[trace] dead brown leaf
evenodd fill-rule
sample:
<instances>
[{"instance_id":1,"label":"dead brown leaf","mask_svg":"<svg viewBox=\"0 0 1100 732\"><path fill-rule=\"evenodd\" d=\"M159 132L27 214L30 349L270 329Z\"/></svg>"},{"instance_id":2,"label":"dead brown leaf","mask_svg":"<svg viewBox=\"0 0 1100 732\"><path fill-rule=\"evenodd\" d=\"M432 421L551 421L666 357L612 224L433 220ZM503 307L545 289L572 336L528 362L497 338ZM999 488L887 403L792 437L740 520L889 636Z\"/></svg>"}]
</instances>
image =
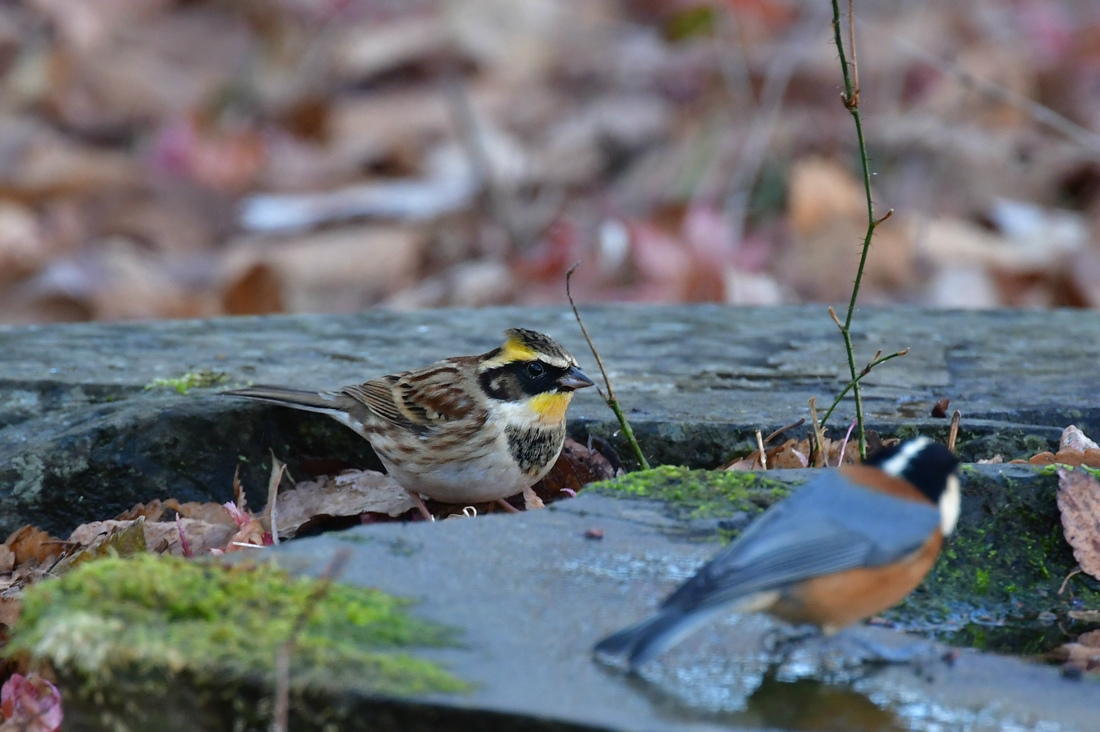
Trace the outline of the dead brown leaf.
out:
<instances>
[{"instance_id":1,"label":"dead brown leaf","mask_svg":"<svg viewBox=\"0 0 1100 732\"><path fill-rule=\"evenodd\" d=\"M1095 578L1100 578L1100 481L1083 470L1069 470L1060 468L1058 472L1059 484L1057 500L1065 536L1083 572Z\"/></svg>"},{"instance_id":2,"label":"dead brown leaf","mask_svg":"<svg viewBox=\"0 0 1100 732\"><path fill-rule=\"evenodd\" d=\"M387 475L374 471L350 471L334 477L322 476L315 481L301 482L294 488L278 495L278 530L281 538L291 538L308 522L319 516L343 517L371 513L378 513L396 517L416 507L414 499L393 479Z\"/></svg>"},{"instance_id":3,"label":"dead brown leaf","mask_svg":"<svg viewBox=\"0 0 1100 732\"><path fill-rule=\"evenodd\" d=\"M1100 669L1100 630L1093 630L1080 635L1075 642L1067 643L1051 651L1051 656L1054 660L1071 664L1085 671L1094 671Z\"/></svg>"},{"instance_id":4,"label":"dead brown leaf","mask_svg":"<svg viewBox=\"0 0 1100 732\"><path fill-rule=\"evenodd\" d=\"M1100 468L1100 449L1093 448L1085 451L1083 455L1082 464L1092 468Z\"/></svg>"},{"instance_id":5,"label":"dead brown leaf","mask_svg":"<svg viewBox=\"0 0 1100 732\"><path fill-rule=\"evenodd\" d=\"M92 522L79 526L70 537L70 541L84 545L86 549L70 561L75 563L83 554L90 558L104 555L110 548L122 556L147 551L158 553L167 552L177 556L183 554L179 532L182 526L187 541L195 555L207 554L212 549L224 549L239 528L232 520L216 522L211 522L196 518L182 518L178 520L150 521L139 515L138 519ZM224 507L217 506L225 517L230 516ZM213 504L184 504L189 505L217 505ZM176 502L172 498L168 503Z\"/></svg>"},{"instance_id":6,"label":"dead brown leaf","mask_svg":"<svg viewBox=\"0 0 1100 732\"><path fill-rule=\"evenodd\" d=\"M154 499L146 503L139 503L116 516L115 520L120 522L131 521L143 516L147 521L152 522L159 521L164 514L166 507L164 503L158 499Z\"/></svg>"},{"instance_id":7,"label":"dead brown leaf","mask_svg":"<svg viewBox=\"0 0 1100 732\"><path fill-rule=\"evenodd\" d=\"M28 208L13 202L0 201L0 285L19 279L39 269L47 260L51 254L40 225L33 212Z\"/></svg>"},{"instance_id":8,"label":"dead brown leaf","mask_svg":"<svg viewBox=\"0 0 1100 732\"><path fill-rule=\"evenodd\" d=\"M15 565L15 553L5 544L0 546L0 573L6 573L11 572Z\"/></svg>"},{"instance_id":9,"label":"dead brown leaf","mask_svg":"<svg viewBox=\"0 0 1100 732\"><path fill-rule=\"evenodd\" d=\"M197 519L182 518L177 521L167 522L147 523L145 527L146 544L157 553L169 553L175 556L185 555L180 534L180 529L193 556L200 556L209 553L213 550L224 550L235 534L235 528L222 523L213 523Z\"/></svg>"},{"instance_id":10,"label":"dead brown leaf","mask_svg":"<svg viewBox=\"0 0 1100 732\"><path fill-rule=\"evenodd\" d=\"M7 538L5 544L14 555L16 567L32 560L42 564L61 555L64 551L65 543L32 526L28 525L19 529Z\"/></svg>"},{"instance_id":11,"label":"dead brown leaf","mask_svg":"<svg viewBox=\"0 0 1100 732\"><path fill-rule=\"evenodd\" d=\"M808 436L800 440L790 439L780 445L766 449L767 463L769 469L781 468L786 469L795 469L809 467L809 457L812 451L811 442ZM824 438L824 451L827 466L834 467L844 464L855 464L859 462L858 442L854 439L845 440ZM759 451L755 452L735 460L722 468L726 470L762 470ZM875 431L867 432L868 451L872 452L885 444ZM844 450L843 459L841 455L842 445Z\"/></svg>"},{"instance_id":12,"label":"dead brown leaf","mask_svg":"<svg viewBox=\"0 0 1100 732\"><path fill-rule=\"evenodd\" d=\"M534 490L529 485L523 488L524 509L527 510L540 509L545 507L544 503Z\"/></svg>"},{"instance_id":13,"label":"dead brown leaf","mask_svg":"<svg viewBox=\"0 0 1100 732\"><path fill-rule=\"evenodd\" d=\"M1071 610L1066 614L1069 618L1083 622L1100 623L1100 610Z\"/></svg>"},{"instance_id":14,"label":"dead brown leaf","mask_svg":"<svg viewBox=\"0 0 1100 732\"><path fill-rule=\"evenodd\" d=\"M245 312L262 310L277 302L291 309L309 311L353 308L370 298L387 295L413 282L426 244L424 232L412 227L387 227L375 225L359 225L281 237L247 237L229 242L222 267L222 300ZM253 303L241 302L247 296L257 298Z\"/></svg>"},{"instance_id":15,"label":"dead brown leaf","mask_svg":"<svg viewBox=\"0 0 1100 732\"><path fill-rule=\"evenodd\" d=\"M13 627L20 615L22 610L22 600L19 596L6 597L0 596L0 626Z\"/></svg>"},{"instance_id":16,"label":"dead brown leaf","mask_svg":"<svg viewBox=\"0 0 1100 732\"><path fill-rule=\"evenodd\" d=\"M142 516L130 521L111 521L93 522L77 527L70 537L69 542L80 547L58 564L58 572L101 557L112 555L127 557L145 553L147 549L144 527L147 520Z\"/></svg>"},{"instance_id":17,"label":"dead brown leaf","mask_svg":"<svg viewBox=\"0 0 1100 732\"><path fill-rule=\"evenodd\" d=\"M808 158L796 162L792 167L789 178L788 202L792 233L790 245L782 252L774 272L781 281L810 299L827 301L840 299L850 291L850 273L856 270L860 257L860 249L851 243L862 240L867 228L866 196L861 183L842 164L821 158ZM889 221L875 231L875 245L878 257L868 257L864 271L864 285L872 290L892 292L911 290L919 281L916 240L910 226L902 222Z\"/></svg>"},{"instance_id":18,"label":"dead brown leaf","mask_svg":"<svg viewBox=\"0 0 1100 732\"><path fill-rule=\"evenodd\" d=\"M1076 467L1081 466L1083 459L1083 453L1067 448L1062 448L1054 455L1053 462L1058 464Z\"/></svg>"},{"instance_id":19,"label":"dead brown leaf","mask_svg":"<svg viewBox=\"0 0 1100 732\"><path fill-rule=\"evenodd\" d=\"M616 472L610 461L596 449L591 449L574 440L567 438L558 459L547 475L533 487L533 491L543 503L550 503L578 492L590 483L613 478Z\"/></svg>"},{"instance_id":20,"label":"dead brown leaf","mask_svg":"<svg viewBox=\"0 0 1100 732\"><path fill-rule=\"evenodd\" d=\"M236 527L237 523L229 509L224 505L211 502L190 502L181 504L175 499L170 499L165 502L165 507L173 509L182 517L220 525Z\"/></svg>"}]
</instances>

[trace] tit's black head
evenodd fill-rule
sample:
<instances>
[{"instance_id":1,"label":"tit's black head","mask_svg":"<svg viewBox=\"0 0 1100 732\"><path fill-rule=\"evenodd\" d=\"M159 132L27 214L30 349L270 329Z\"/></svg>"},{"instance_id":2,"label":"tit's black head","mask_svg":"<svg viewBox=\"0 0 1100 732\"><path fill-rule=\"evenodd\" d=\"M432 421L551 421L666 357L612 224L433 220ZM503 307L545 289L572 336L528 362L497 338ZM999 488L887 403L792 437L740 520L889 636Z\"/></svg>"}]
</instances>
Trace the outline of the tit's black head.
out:
<instances>
[{"instance_id":1,"label":"tit's black head","mask_svg":"<svg viewBox=\"0 0 1100 732\"><path fill-rule=\"evenodd\" d=\"M901 478L915 486L934 503L939 504L959 463L958 459L944 446L926 437L918 437L878 451L866 458L865 465L876 467L891 475Z\"/></svg>"}]
</instances>

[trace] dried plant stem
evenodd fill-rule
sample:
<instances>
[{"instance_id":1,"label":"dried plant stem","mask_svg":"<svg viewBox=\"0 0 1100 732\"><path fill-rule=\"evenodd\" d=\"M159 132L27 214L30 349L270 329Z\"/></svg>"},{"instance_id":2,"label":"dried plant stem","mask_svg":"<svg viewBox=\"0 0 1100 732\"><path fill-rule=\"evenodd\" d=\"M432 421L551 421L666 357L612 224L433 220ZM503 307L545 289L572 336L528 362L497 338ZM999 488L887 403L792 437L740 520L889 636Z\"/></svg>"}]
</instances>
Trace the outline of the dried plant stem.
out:
<instances>
[{"instance_id":1,"label":"dried plant stem","mask_svg":"<svg viewBox=\"0 0 1100 732\"><path fill-rule=\"evenodd\" d=\"M847 445L851 437L852 432L856 425L854 420L849 426L841 445L839 454L837 468L844 464L843 463L846 451ZM827 463L827 457L826 459L826 465Z\"/></svg>"},{"instance_id":2,"label":"dried plant stem","mask_svg":"<svg viewBox=\"0 0 1100 732\"><path fill-rule=\"evenodd\" d=\"M950 424L947 445L948 449L953 453L955 452L956 443L961 419L961 412L956 409L953 413Z\"/></svg>"},{"instance_id":3,"label":"dried plant stem","mask_svg":"<svg viewBox=\"0 0 1100 732\"><path fill-rule=\"evenodd\" d=\"M842 395L850 388L854 393L858 428L859 450L861 457L866 457L866 441L862 397L851 335L851 327L861 282L871 242L875 228L892 215L892 209L879 219L875 217L870 181L870 173L859 105L858 70L855 63L854 30L852 25L853 11L853 0L849 0L848 7L850 42L852 62L848 61L842 36L838 0L832 0L834 40L839 56L845 88L842 101L853 117L861 160L867 208L868 224L863 243L861 255L845 320L842 324L831 309L833 318L840 330L844 341L850 372L851 380ZM829 417L830 409L823 421Z\"/></svg>"},{"instance_id":4,"label":"dried plant stem","mask_svg":"<svg viewBox=\"0 0 1100 732\"><path fill-rule=\"evenodd\" d=\"M755 434L762 471L768 469L766 452L764 446L764 442L761 430L756 430Z\"/></svg>"},{"instance_id":5,"label":"dried plant stem","mask_svg":"<svg viewBox=\"0 0 1100 732\"><path fill-rule=\"evenodd\" d=\"M351 555L349 550L343 549L335 552L318 579L314 589L306 599L301 610L295 620L286 640L280 647L276 654L275 665L275 693L274 710L271 728L271 732L288 732L290 677L290 659L298 640L315 608L328 592L333 581L341 574Z\"/></svg>"},{"instance_id":6,"label":"dried plant stem","mask_svg":"<svg viewBox=\"0 0 1100 732\"><path fill-rule=\"evenodd\" d=\"M805 422L805 418L800 418L795 422L779 428L767 436L764 440L765 445L766 444L770 443L775 439L784 433L792 429L802 426Z\"/></svg>"},{"instance_id":7,"label":"dried plant stem","mask_svg":"<svg viewBox=\"0 0 1100 732\"><path fill-rule=\"evenodd\" d=\"M814 435L815 447L811 452L812 464L819 467L824 466L818 464L824 454L824 432L822 423L818 420L816 402L816 397L810 397L808 401Z\"/></svg>"},{"instance_id":8,"label":"dried plant stem","mask_svg":"<svg viewBox=\"0 0 1100 732\"><path fill-rule=\"evenodd\" d=\"M1059 589L1057 594L1059 595L1063 594L1070 580L1075 576L1083 572L1082 568L1078 566L1067 575L1064 579Z\"/></svg>"},{"instance_id":9,"label":"dried plant stem","mask_svg":"<svg viewBox=\"0 0 1100 732\"><path fill-rule=\"evenodd\" d=\"M277 500L277 495L286 467L275 455L271 450L272 462L272 470L269 480L267 504L264 511L264 515L268 520L273 544L277 546L280 542L277 521L278 517Z\"/></svg>"},{"instance_id":10,"label":"dried plant stem","mask_svg":"<svg viewBox=\"0 0 1100 732\"><path fill-rule=\"evenodd\" d=\"M566 274L566 293L571 307L582 332L595 358L607 389L607 394L600 393L619 421L624 436L631 447L636 458L643 469L649 469L649 465L636 439L632 429L616 398L608 375L601 358L582 320L570 291L570 281L573 274L579 266L579 262L571 267Z\"/></svg>"}]
</instances>

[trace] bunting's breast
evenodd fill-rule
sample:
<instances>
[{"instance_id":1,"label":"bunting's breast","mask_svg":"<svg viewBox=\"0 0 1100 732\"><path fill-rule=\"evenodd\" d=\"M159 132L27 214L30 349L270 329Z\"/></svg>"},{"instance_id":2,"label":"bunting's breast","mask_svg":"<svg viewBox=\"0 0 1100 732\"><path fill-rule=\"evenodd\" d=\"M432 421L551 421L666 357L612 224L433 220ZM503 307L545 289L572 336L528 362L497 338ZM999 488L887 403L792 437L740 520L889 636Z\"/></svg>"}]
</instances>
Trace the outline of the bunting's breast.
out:
<instances>
[{"instance_id":1,"label":"bunting's breast","mask_svg":"<svg viewBox=\"0 0 1100 732\"><path fill-rule=\"evenodd\" d=\"M510 453L522 472L528 475L541 477L549 468L560 452L563 444L566 430L564 423L551 427L538 426L534 427L520 427L509 425L505 430Z\"/></svg>"}]
</instances>

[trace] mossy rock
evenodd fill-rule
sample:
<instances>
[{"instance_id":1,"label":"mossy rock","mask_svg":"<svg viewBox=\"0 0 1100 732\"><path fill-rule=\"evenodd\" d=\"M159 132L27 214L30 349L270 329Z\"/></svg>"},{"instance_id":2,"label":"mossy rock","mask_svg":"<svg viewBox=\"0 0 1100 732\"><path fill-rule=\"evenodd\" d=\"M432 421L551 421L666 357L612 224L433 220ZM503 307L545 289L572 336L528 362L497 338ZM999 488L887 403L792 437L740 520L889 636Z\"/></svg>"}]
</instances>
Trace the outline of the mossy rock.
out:
<instances>
[{"instance_id":1,"label":"mossy rock","mask_svg":"<svg viewBox=\"0 0 1100 732\"><path fill-rule=\"evenodd\" d=\"M962 467L963 511L956 532L948 539L933 570L918 589L899 606L885 613L886 617L904 627L935 634L967 645L1016 652L1040 652L1065 639L1061 632L1048 633L1042 619L1056 618L1064 624L1073 610L1100 610L1100 582L1079 573L1062 588L1062 584L1077 565L1063 534L1056 498L1058 482L1053 470L1013 465ZM680 467L667 466L631 474L589 487L604 494L664 501L666 513L682 521L682 526L669 532L683 536L716 540L733 539L754 517L814 475L810 470L784 470L761 473L692 470Z\"/></svg>"},{"instance_id":2,"label":"mossy rock","mask_svg":"<svg viewBox=\"0 0 1100 732\"><path fill-rule=\"evenodd\" d=\"M1069 633L1068 612L1100 609L1100 582L1081 573L1066 581L1078 565L1065 538L1056 501L1058 482L1053 470L1022 466L965 466L960 470L964 492L963 512L958 528L947 542L935 567L919 588L900 606L887 615L906 624L943 629L944 633L977 648L1028 653L1046 650L1049 645L1042 618L1058 619Z\"/></svg>"},{"instance_id":3,"label":"mossy rock","mask_svg":"<svg viewBox=\"0 0 1100 732\"><path fill-rule=\"evenodd\" d=\"M738 471L696 470L680 466L668 465L627 474L618 478L593 484L585 489L603 494L663 501L668 514L683 523L686 530L675 533L728 540L760 513L789 494L794 483L774 480L766 474Z\"/></svg>"},{"instance_id":4,"label":"mossy rock","mask_svg":"<svg viewBox=\"0 0 1100 732\"><path fill-rule=\"evenodd\" d=\"M224 728L263 729L270 724L270 697L277 656L293 636L289 678L293 699L303 701L330 687L362 694L390 697L467 691L468 686L434 662L412 655L411 649L454 645L454 631L409 615L410 602L375 590L294 578L271 564L244 563L232 565L141 555L130 559L108 558L86 563L57 579L40 582L26 591L23 614L13 631L8 653L28 653L33 660L49 662L69 691L75 691L117 729L140 729L163 723L181 709L201 706L207 716L218 710L232 716ZM294 703L295 710L312 709L316 704Z\"/></svg>"}]
</instances>

